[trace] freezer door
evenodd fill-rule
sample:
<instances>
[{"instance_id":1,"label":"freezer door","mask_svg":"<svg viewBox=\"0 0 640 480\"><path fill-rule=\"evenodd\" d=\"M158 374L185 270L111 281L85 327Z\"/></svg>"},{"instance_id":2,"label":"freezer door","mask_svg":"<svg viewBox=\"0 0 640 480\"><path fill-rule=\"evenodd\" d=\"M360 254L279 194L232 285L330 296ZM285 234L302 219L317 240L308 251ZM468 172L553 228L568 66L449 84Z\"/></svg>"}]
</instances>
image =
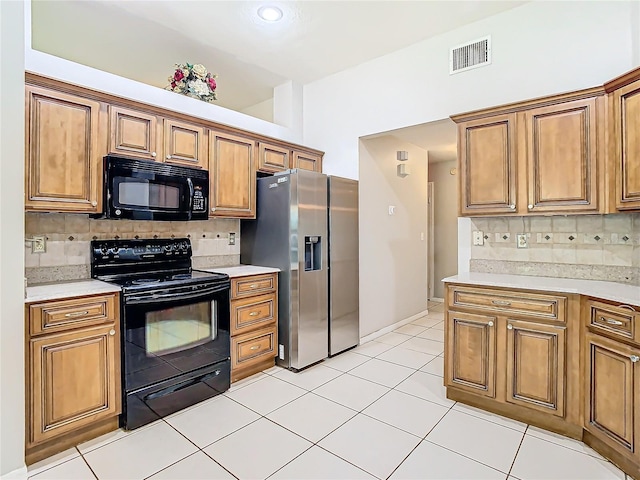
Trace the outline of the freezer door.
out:
<instances>
[{"instance_id":1,"label":"freezer door","mask_svg":"<svg viewBox=\"0 0 640 480\"><path fill-rule=\"evenodd\" d=\"M359 262L358 197L358 181L330 176L329 180L329 286L330 290L329 301L329 329L330 335L329 354L334 355L359 344Z\"/></svg>"},{"instance_id":2,"label":"freezer door","mask_svg":"<svg viewBox=\"0 0 640 480\"><path fill-rule=\"evenodd\" d=\"M297 239L297 249L293 253L297 258L297 271L292 272L291 284L292 290L289 368L300 369L326 358L328 354L328 275L327 196L327 177L320 173L297 170L291 176L292 199L291 212L291 236Z\"/></svg>"}]
</instances>

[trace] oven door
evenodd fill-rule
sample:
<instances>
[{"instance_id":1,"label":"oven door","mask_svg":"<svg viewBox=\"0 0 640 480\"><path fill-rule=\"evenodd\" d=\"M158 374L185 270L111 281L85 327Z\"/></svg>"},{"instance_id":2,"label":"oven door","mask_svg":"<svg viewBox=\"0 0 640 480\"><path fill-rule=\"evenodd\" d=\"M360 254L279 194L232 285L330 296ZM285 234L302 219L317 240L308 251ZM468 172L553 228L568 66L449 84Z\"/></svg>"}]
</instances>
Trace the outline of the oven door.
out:
<instances>
[{"instance_id":1,"label":"oven door","mask_svg":"<svg viewBox=\"0 0 640 480\"><path fill-rule=\"evenodd\" d=\"M124 387L126 392L132 392L203 368L230 359L229 318L229 283L225 282L224 287L217 285L193 285L169 288L139 293L124 293L123 298Z\"/></svg>"}]
</instances>

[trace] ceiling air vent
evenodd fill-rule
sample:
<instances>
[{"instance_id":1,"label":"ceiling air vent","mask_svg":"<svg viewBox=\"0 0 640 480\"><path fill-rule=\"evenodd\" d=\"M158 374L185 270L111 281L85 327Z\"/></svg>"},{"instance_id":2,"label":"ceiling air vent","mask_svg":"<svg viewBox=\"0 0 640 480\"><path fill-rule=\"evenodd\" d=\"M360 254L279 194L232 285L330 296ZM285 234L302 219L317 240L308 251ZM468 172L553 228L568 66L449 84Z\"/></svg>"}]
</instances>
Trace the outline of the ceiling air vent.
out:
<instances>
[{"instance_id":1,"label":"ceiling air vent","mask_svg":"<svg viewBox=\"0 0 640 480\"><path fill-rule=\"evenodd\" d=\"M452 74L487 65L491 63L491 37L487 36L480 39L451 48L449 65L450 67L450 74Z\"/></svg>"}]
</instances>

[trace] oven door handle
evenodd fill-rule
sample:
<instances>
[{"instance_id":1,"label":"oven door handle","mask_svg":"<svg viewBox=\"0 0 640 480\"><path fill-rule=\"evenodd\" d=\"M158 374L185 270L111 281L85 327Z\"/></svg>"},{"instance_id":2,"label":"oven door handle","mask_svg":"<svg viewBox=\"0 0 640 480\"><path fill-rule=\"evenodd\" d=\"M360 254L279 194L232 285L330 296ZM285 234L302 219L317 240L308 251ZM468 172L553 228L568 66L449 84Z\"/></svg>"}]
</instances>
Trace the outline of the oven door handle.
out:
<instances>
[{"instance_id":1,"label":"oven door handle","mask_svg":"<svg viewBox=\"0 0 640 480\"><path fill-rule=\"evenodd\" d=\"M187 182L189 189L189 197L188 208L188 212L191 213L193 209L193 204L195 191L192 179L189 177L187 178Z\"/></svg>"},{"instance_id":2,"label":"oven door handle","mask_svg":"<svg viewBox=\"0 0 640 480\"><path fill-rule=\"evenodd\" d=\"M213 288L192 293L171 293L163 294L141 295L125 295L125 303L129 305L155 303L159 301L172 301L192 300L209 297L214 293L224 290L215 287Z\"/></svg>"}]
</instances>

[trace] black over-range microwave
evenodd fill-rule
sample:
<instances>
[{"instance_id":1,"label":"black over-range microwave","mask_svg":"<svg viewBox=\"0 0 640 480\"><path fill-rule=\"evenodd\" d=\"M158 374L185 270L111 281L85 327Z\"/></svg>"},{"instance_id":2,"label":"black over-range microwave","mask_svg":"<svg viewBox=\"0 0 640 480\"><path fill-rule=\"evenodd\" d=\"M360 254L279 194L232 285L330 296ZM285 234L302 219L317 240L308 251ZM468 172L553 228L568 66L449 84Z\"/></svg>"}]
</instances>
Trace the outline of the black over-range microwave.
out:
<instances>
[{"instance_id":1,"label":"black over-range microwave","mask_svg":"<svg viewBox=\"0 0 640 480\"><path fill-rule=\"evenodd\" d=\"M104 161L104 213L101 218L120 219L173 221L192 220L204 220L208 219L209 176L208 171L194 168L166 164L152 161L114 156L105 156Z\"/></svg>"}]
</instances>

